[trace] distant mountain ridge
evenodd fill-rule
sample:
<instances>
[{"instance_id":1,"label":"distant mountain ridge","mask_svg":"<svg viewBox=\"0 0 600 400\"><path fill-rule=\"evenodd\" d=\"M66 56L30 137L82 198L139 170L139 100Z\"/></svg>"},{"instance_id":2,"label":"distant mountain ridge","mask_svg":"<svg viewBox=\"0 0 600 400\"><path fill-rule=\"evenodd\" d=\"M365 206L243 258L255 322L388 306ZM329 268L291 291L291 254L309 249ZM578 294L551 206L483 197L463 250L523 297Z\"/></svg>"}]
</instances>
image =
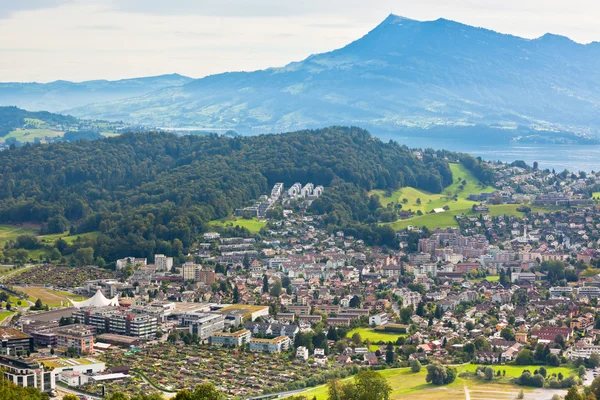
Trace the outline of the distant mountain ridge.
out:
<instances>
[{"instance_id":1,"label":"distant mountain ridge","mask_svg":"<svg viewBox=\"0 0 600 400\"><path fill-rule=\"evenodd\" d=\"M177 74L170 74L151 77L125 79L113 81L103 80L95 80L80 82L73 82L62 80L46 83L35 83L0 82L0 106L15 106L32 111L44 111L57 112L94 103L115 101L142 95L168 87L180 86L194 79Z\"/></svg>"},{"instance_id":2,"label":"distant mountain ridge","mask_svg":"<svg viewBox=\"0 0 600 400\"><path fill-rule=\"evenodd\" d=\"M304 60L281 67L251 72L224 73L190 81L181 85L172 85L132 97L75 107L65 112L80 117L123 121L157 127L190 127L213 130L235 130L241 133L277 132L342 124L364 127L375 133L448 127L458 128L479 126L498 131L501 137L517 142L524 139L576 142L600 137L600 43L578 44L565 37L549 34L532 40L504 34L443 19L422 22L391 15L368 34L340 49L310 56ZM471 137L473 141L488 139L490 135L482 133Z\"/></svg>"}]
</instances>

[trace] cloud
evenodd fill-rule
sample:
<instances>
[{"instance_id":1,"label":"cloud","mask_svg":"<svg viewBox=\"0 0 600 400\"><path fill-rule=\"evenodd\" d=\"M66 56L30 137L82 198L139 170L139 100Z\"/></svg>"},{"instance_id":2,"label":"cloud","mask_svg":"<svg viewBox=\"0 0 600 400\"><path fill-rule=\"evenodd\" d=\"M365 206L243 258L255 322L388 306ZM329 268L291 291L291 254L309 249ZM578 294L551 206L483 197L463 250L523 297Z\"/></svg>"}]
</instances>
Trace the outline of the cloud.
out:
<instances>
[{"instance_id":1,"label":"cloud","mask_svg":"<svg viewBox=\"0 0 600 400\"><path fill-rule=\"evenodd\" d=\"M4 0L0 2L0 19L8 18L17 12L35 10L41 9L54 8L67 3L71 0Z\"/></svg>"}]
</instances>

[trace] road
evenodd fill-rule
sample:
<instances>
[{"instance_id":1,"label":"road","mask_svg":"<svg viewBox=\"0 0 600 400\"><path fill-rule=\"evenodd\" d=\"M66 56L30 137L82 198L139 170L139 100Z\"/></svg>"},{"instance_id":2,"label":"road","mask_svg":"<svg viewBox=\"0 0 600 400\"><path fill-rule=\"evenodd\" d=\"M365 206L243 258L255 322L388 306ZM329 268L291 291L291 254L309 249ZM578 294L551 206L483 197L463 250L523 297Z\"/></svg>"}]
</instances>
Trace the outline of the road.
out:
<instances>
[{"instance_id":1,"label":"road","mask_svg":"<svg viewBox=\"0 0 600 400\"><path fill-rule=\"evenodd\" d=\"M82 395L82 394L82 393L60 386L57 385L56 389L61 399L64 395L68 394L72 394L77 396ZM102 400L102 397L96 396L92 396L88 394L84 394L83 395L94 400Z\"/></svg>"}]
</instances>

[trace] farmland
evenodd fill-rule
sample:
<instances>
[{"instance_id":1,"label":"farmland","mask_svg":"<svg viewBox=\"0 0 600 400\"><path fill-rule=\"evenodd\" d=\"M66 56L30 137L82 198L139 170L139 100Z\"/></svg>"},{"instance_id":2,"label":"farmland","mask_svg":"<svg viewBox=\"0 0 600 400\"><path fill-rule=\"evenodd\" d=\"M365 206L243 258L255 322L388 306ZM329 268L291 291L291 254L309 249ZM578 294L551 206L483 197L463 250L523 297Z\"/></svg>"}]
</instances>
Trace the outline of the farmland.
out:
<instances>
[{"instance_id":1,"label":"farmland","mask_svg":"<svg viewBox=\"0 0 600 400\"><path fill-rule=\"evenodd\" d=\"M221 227L230 226L237 226L248 229L252 233L258 233L262 227L266 226L266 222L259 221L255 218L251 219L235 218L227 218L229 219L218 220L214 220L209 223L212 226L223 226Z\"/></svg>"},{"instance_id":2,"label":"farmland","mask_svg":"<svg viewBox=\"0 0 600 400\"><path fill-rule=\"evenodd\" d=\"M348 333L347 336L351 338L357 332L361 337L363 341L368 340L374 343L378 343L380 342L385 343L390 342L395 342L400 337L407 336L404 334L394 333L380 332L375 330L371 328L356 328Z\"/></svg>"}]
</instances>

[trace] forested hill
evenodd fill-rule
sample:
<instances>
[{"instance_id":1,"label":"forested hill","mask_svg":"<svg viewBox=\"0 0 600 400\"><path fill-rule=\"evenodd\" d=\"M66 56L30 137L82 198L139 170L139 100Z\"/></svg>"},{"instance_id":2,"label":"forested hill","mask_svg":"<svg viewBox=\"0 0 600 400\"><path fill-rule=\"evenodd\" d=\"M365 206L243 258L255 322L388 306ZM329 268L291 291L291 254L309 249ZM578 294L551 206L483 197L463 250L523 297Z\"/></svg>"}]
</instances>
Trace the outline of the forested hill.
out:
<instances>
[{"instance_id":1,"label":"forested hill","mask_svg":"<svg viewBox=\"0 0 600 400\"><path fill-rule=\"evenodd\" d=\"M287 187L296 182L311 182L330 188L317 204L320 209L330 214L332 223L341 224L351 221L370 222L379 202L370 200L367 191L374 189L393 189L403 186L411 186L433 192L439 192L452 182L452 175L447 162L432 152L426 152L421 161L409 149L394 142L384 143L359 128L332 127L325 129L284 134L229 138L217 136L178 136L167 133L130 133L101 141L32 145L0 152L0 223L41 222L44 231L50 233L63 232L68 228L77 233L98 231L102 233L92 245L98 255L110 261L129 254L149 257L154 251L179 256L182 247L190 246L205 229L208 221L230 215L235 208L247 205L263 194L267 194L274 183L283 181ZM472 163L471 168L476 169L478 163L468 156L456 155Z\"/></svg>"}]
</instances>

